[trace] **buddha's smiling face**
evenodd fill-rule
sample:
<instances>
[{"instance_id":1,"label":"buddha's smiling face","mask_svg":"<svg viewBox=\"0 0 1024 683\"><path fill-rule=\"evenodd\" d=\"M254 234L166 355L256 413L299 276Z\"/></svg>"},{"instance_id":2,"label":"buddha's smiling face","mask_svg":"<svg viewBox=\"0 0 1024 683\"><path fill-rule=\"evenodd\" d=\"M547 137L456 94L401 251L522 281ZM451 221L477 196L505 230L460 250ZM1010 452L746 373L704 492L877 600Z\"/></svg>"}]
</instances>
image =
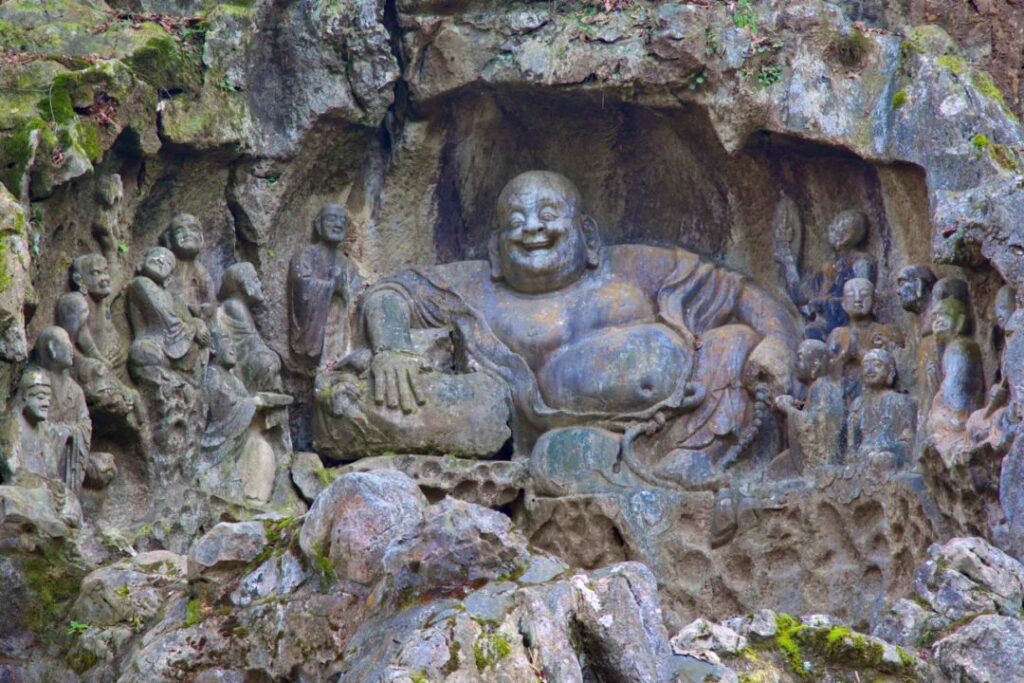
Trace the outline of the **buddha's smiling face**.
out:
<instances>
[{"instance_id":1,"label":"buddha's smiling face","mask_svg":"<svg viewBox=\"0 0 1024 683\"><path fill-rule=\"evenodd\" d=\"M528 293L538 293L556 290L574 282L586 268L588 263L587 244L578 210L579 197L568 182L561 182L559 177L549 173L535 172L521 175L512 181L502 193L498 208L497 247L502 276L513 289Z\"/></svg>"}]
</instances>

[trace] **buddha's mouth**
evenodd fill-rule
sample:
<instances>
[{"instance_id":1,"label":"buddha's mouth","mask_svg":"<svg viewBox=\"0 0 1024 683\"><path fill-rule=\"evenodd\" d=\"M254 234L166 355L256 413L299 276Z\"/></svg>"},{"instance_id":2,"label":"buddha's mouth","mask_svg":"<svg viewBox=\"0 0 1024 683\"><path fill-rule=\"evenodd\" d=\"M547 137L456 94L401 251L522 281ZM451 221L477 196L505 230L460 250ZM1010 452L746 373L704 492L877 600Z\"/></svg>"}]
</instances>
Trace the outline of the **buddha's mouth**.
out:
<instances>
[{"instance_id":1,"label":"buddha's mouth","mask_svg":"<svg viewBox=\"0 0 1024 683\"><path fill-rule=\"evenodd\" d=\"M554 239L545 239L541 240L528 242L520 242L520 247L524 250L528 252L541 251L549 249L554 245Z\"/></svg>"}]
</instances>

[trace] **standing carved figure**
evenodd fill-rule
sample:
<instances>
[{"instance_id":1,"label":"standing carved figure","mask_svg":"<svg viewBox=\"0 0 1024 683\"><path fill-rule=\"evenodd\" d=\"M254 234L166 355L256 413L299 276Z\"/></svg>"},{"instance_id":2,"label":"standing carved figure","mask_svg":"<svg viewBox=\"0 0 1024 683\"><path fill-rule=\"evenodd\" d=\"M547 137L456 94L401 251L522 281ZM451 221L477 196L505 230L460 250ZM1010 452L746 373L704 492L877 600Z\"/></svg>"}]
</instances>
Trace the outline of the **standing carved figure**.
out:
<instances>
[{"instance_id":1,"label":"standing carved figure","mask_svg":"<svg viewBox=\"0 0 1024 683\"><path fill-rule=\"evenodd\" d=\"M341 248L348 224L348 213L343 207L335 204L327 204L321 210L314 222L314 244L292 258L289 269L290 345L295 354L314 362L320 360L329 367L348 352L352 344L352 322L356 302L364 286L355 264L346 257Z\"/></svg>"},{"instance_id":2,"label":"standing carved figure","mask_svg":"<svg viewBox=\"0 0 1024 683\"><path fill-rule=\"evenodd\" d=\"M905 465L909 459L916 431L917 405L914 399L893 389L897 372L896 362L892 353L882 347L867 351L862 360L861 369L862 393L853 402L848 420L848 459L889 468L896 468Z\"/></svg>"},{"instance_id":3,"label":"standing carved figure","mask_svg":"<svg viewBox=\"0 0 1024 683\"><path fill-rule=\"evenodd\" d=\"M827 346L821 340L804 340L798 348L795 368L797 378L807 386L807 396L802 407L798 406L796 399L789 395L778 396L775 401L775 407L787 417L790 455L801 471L811 470L825 465L838 463L842 445L842 433L844 408L842 390L828 375L829 357Z\"/></svg>"},{"instance_id":4,"label":"standing carved figure","mask_svg":"<svg viewBox=\"0 0 1024 683\"><path fill-rule=\"evenodd\" d=\"M74 348L66 331L61 327L49 326L40 331L35 348L37 361L50 380L52 395L48 421L53 430L58 457L60 477L71 491L78 493L83 482L89 454L92 431L92 424L83 392L71 376L70 371L73 364Z\"/></svg>"},{"instance_id":5,"label":"standing carved figure","mask_svg":"<svg viewBox=\"0 0 1024 683\"><path fill-rule=\"evenodd\" d=\"M1011 287L1005 285L997 292L994 308L995 323L992 333L992 349L999 354L1000 362L995 375L995 380L988 394L986 405L972 413L967 423L968 440L972 450L990 449L993 453L1004 455L1009 449L1017 421L1014 408L1009 405L1010 394L1008 381L1004 369L1006 344L1015 331L1011 324L1016 308L1015 293Z\"/></svg>"},{"instance_id":6,"label":"standing carved figure","mask_svg":"<svg viewBox=\"0 0 1024 683\"><path fill-rule=\"evenodd\" d=\"M852 278L862 278L874 283L877 279L877 265L874 257L859 248L868 238L868 217L860 210L845 210L836 215L827 230L829 243L835 253L834 261L820 271L803 276L799 273L799 254L794 251L791 241L778 235L775 241L774 256L781 269L788 293L807 321L805 335L809 338L826 340L833 329L848 324L849 318L842 304L845 284ZM782 231L789 235L794 229ZM792 210L778 213L791 214Z\"/></svg>"},{"instance_id":7,"label":"standing carved figure","mask_svg":"<svg viewBox=\"0 0 1024 683\"><path fill-rule=\"evenodd\" d=\"M850 324L835 328L828 337L829 350L833 357L834 372L843 382L844 396L850 401L860 393L859 371L863 355L872 348L885 348L891 351L896 347L903 347L903 338L893 327L876 322L873 317L874 285L870 280L863 278L853 278L844 283L842 305Z\"/></svg>"},{"instance_id":8,"label":"standing carved figure","mask_svg":"<svg viewBox=\"0 0 1024 683\"><path fill-rule=\"evenodd\" d=\"M161 237L161 245L171 250L175 256L176 262L173 275L169 283L169 288L186 303L192 316L205 320L210 318L216 305L215 290L212 278L206 268L197 258L204 247L204 240L201 225L196 217L185 213L174 216Z\"/></svg>"},{"instance_id":9,"label":"standing carved figure","mask_svg":"<svg viewBox=\"0 0 1024 683\"><path fill-rule=\"evenodd\" d=\"M932 446L939 455L947 468L961 463L966 454L964 439L967 420L971 413L982 405L984 394L984 384L981 351L977 343L968 336L970 331L970 319L966 307L959 299L951 297L942 301L932 312L932 328L941 360L940 371L941 381L928 416L927 428Z\"/></svg>"},{"instance_id":10,"label":"standing carved figure","mask_svg":"<svg viewBox=\"0 0 1024 683\"><path fill-rule=\"evenodd\" d=\"M910 358L899 364L905 387L914 387L916 393L919 398L922 414L926 415L930 405L931 397L937 388L938 380L936 371L937 361L934 339L931 335L930 320L931 299L936 277L931 268L925 265L912 265L902 268L897 277L897 294L902 308L915 316L917 331L917 335L912 335L908 348Z\"/></svg>"},{"instance_id":11,"label":"standing carved figure","mask_svg":"<svg viewBox=\"0 0 1024 683\"><path fill-rule=\"evenodd\" d=\"M116 292L123 283L123 275L127 269L120 261L127 252L127 238L122 228L122 204L124 192L122 178L118 173L97 176L95 197L97 201L97 211L92 224L92 233L100 247L100 251L108 260L110 269L114 278L114 288Z\"/></svg>"},{"instance_id":12,"label":"standing carved figure","mask_svg":"<svg viewBox=\"0 0 1024 683\"><path fill-rule=\"evenodd\" d=\"M264 304L264 295L260 281L253 264L246 262L232 264L225 272L219 294L220 302L216 318L216 325L231 338L238 356L236 371L250 392L265 391L281 391L282 385L280 376L281 362L276 352L269 348L258 332L251 309Z\"/></svg>"}]
</instances>

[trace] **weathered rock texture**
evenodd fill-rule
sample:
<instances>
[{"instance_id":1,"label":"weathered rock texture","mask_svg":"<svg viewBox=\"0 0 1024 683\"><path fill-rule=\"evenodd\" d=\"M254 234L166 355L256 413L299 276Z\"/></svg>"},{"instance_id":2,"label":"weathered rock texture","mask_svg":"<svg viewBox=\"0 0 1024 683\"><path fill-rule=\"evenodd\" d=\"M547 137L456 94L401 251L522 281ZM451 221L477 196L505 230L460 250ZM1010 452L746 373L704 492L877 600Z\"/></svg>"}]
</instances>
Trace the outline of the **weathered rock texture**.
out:
<instances>
[{"instance_id":1,"label":"weathered rock texture","mask_svg":"<svg viewBox=\"0 0 1024 683\"><path fill-rule=\"evenodd\" d=\"M125 276L180 212L199 216L207 247L200 258L216 283L236 260L252 261L270 297L254 322L282 361L285 391L294 395L289 443L310 449L313 368L289 349L286 281L289 260L310 241L313 219L326 201L345 205L352 223L344 248L369 282L404 267L486 256L496 195L507 179L529 168L551 168L575 180L606 241L680 245L744 273L778 298L785 298L771 252L770 216L784 193L805 217L804 261L827 262L826 224L851 205L866 211L879 272L876 316L909 325L893 293L897 271L906 264L933 262L969 281L980 341L994 333L986 313L1003 281L1024 293L1021 95L1020 8L993 3L710 2L418 0L335 2L61 1L0 4L0 398L5 405L28 352L67 287L71 258L92 251L98 177L119 172L126 191L115 267ZM836 466L808 485L735 491L735 524L723 545L712 493L539 495L520 461L454 463L442 456L387 454L336 470L304 455L290 474L312 508L306 517L282 467L269 511L198 492L171 454L167 479L154 478L143 437L98 424L92 450L112 454L118 473L106 491L82 493L87 525L73 534L57 519L10 510L0 536L0 570L12 616L0 631L0 675L22 680L449 680L691 680L735 674L670 650L666 628L768 608L802 614L823 612L906 648L933 646L931 674L888 644L814 621L765 616L724 626L703 621L675 640L677 650L734 654L741 644L776 643L761 681L805 675L803 650L836 681L865 673L986 681L1020 665L1022 570L1014 558L973 537L926 549L957 534L987 535L1020 556L1024 509L1018 491L1024 440L1016 439L999 483L971 468L898 477ZM1015 407L1024 399L1024 363L1018 334L1007 345L1002 368ZM1001 354L986 344L981 363L991 378Z\"/></svg>"}]
</instances>

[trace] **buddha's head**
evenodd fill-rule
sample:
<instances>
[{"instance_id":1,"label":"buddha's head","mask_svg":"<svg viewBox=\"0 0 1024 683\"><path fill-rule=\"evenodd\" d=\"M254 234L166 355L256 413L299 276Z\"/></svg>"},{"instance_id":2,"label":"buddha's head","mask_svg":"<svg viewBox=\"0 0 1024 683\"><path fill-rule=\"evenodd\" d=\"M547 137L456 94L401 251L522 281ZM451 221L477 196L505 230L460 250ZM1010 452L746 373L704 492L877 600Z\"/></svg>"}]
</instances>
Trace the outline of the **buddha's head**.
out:
<instances>
[{"instance_id":1,"label":"buddha's head","mask_svg":"<svg viewBox=\"0 0 1024 683\"><path fill-rule=\"evenodd\" d=\"M559 174L546 171L530 171L515 177L503 189L497 202L496 227L490 241L489 248L492 277L503 281L515 290L527 293L542 293L557 290L576 281L588 267L595 267L599 264L600 242L596 224L591 218L582 214L580 193L569 179Z\"/></svg>"},{"instance_id":2,"label":"buddha's head","mask_svg":"<svg viewBox=\"0 0 1024 683\"><path fill-rule=\"evenodd\" d=\"M48 417L52 399L52 390L50 380L46 373L36 368L29 368L23 373L19 382L18 389L22 398L22 408L23 414L33 425L45 421Z\"/></svg>"},{"instance_id":3,"label":"buddha's head","mask_svg":"<svg viewBox=\"0 0 1024 683\"><path fill-rule=\"evenodd\" d=\"M328 203L323 206L314 221L314 227L317 237L322 241L331 245L338 245L345 238L349 220L348 212L342 205Z\"/></svg>"},{"instance_id":4,"label":"buddha's head","mask_svg":"<svg viewBox=\"0 0 1024 683\"><path fill-rule=\"evenodd\" d=\"M259 278L254 266L249 262L239 262L232 265L225 270L219 295L220 300L224 300L234 297L239 297L251 305L259 305L264 303L265 298Z\"/></svg>"},{"instance_id":5,"label":"buddha's head","mask_svg":"<svg viewBox=\"0 0 1024 683\"><path fill-rule=\"evenodd\" d=\"M837 251L854 247L860 245L865 239L867 235L868 221L867 216L859 210L846 210L837 214L828 228L828 237L830 245Z\"/></svg>"},{"instance_id":6,"label":"buddha's head","mask_svg":"<svg viewBox=\"0 0 1024 683\"><path fill-rule=\"evenodd\" d=\"M913 313L921 313L926 309L931 291L936 281L936 277L930 268L924 265L911 265L902 269L897 278L897 291L900 302L903 309Z\"/></svg>"},{"instance_id":7,"label":"buddha's head","mask_svg":"<svg viewBox=\"0 0 1024 683\"><path fill-rule=\"evenodd\" d=\"M174 253L169 249L162 247L153 247L146 252L137 270L139 275L147 277L160 285L164 285L173 272L177 263Z\"/></svg>"},{"instance_id":8,"label":"buddha's head","mask_svg":"<svg viewBox=\"0 0 1024 683\"><path fill-rule=\"evenodd\" d=\"M162 245L173 251L177 258L186 260L194 258L199 254L204 245L203 233L198 219L194 215L182 213L173 218L164 232L161 241Z\"/></svg>"},{"instance_id":9,"label":"buddha's head","mask_svg":"<svg viewBox=\"0 0 1024 683\"><path fill-rule=\"evenodd\" d=\"M895 359L892 353L885 349L877 348L866 351L861 362L861 377L863 382L867 387L884 389L892 386L895 381L897 369Z\"/></svg>"},{"instance_id":10,"label":"buddha's head","mask_svg":"<svg viewBox=\"0 0 1024 683\"><path fill-rule=\"evenodd\" d=\"M111 295L111 280L108 262L104 256L97 254L86 254L73 259L70 274L72 288L89 296L96 301Z\"/></svg>"},{"instance_id":11,"label":"buddha's head","mask_svg":"<svg viewBox=\"0 0 1024 683\"><path fill-rule=\"evenodd\" d=\"M798 379L805 383L809 383L825 374L828 368L829 356L827 345L823 341L812 339L802 341L797 350L795 366L795 373Z\"/></svg>"},{"instance_id":12,"label":"buddha's head","mask_svg":"<svg viewBox=\"0 0 1024 683\"><path fill-rule=\"evenodd\" d=\"M853 319L865 319L871 317L874 301L874 284L866 278L852 278L843 285L842 306L844 311Z\"/></svg>"},{"instance_id":13,"label":"buddha's head","mask_svg":"<svg viewBox=\"0 0 1024 683\"><path fill-rule=\"evenodd\" d=\"M60 372L71 367L73 362L74 347L68 334L63 328L56 326L49 326L42 329L36 341L36 352L39 365L48 371Z\"/></svg>"}]
</instances>

